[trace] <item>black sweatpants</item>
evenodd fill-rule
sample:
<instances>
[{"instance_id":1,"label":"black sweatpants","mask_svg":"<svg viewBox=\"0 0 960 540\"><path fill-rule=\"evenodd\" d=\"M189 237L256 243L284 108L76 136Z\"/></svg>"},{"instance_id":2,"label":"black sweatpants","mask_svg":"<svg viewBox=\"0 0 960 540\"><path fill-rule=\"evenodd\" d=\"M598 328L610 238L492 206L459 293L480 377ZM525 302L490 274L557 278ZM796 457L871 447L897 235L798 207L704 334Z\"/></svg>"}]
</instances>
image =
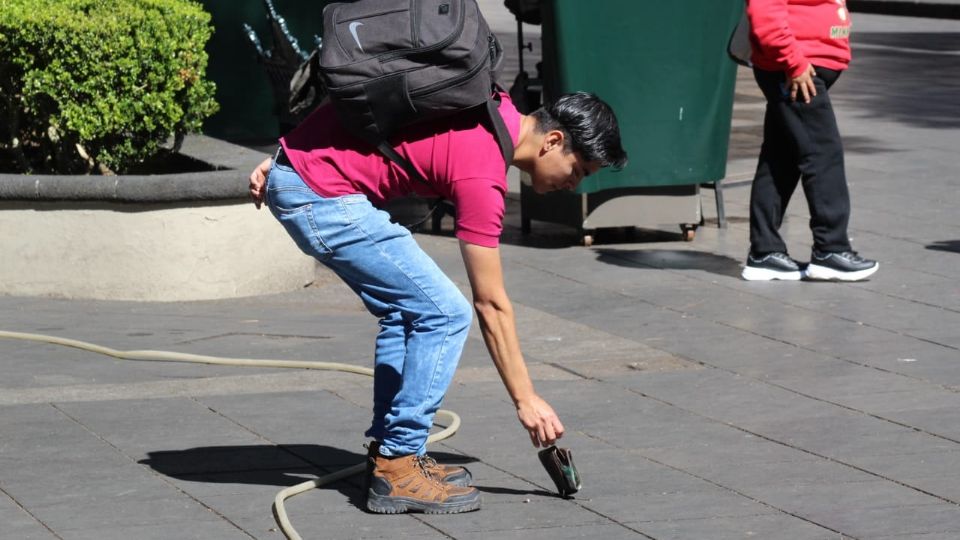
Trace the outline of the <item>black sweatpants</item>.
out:
<instances>
[{"instance_id":1,"label":"black sweatpants","mask_svg":"<svg viewBox=\"0 0 960 540\"><path fill-rule=\"evenodd\" d=\"M750 229L751 251L755 254L788 251L779 231L790 198L801 179L809 209L814 248L821 251L835 252L851 250L846 230L850 213L849 194L846 181L842 143L827 89L839 78L840 72L815 66L816 75L814 81L818 93L809 104L803 103L801 94L791 103L785 73L754 69L755 78L767 100L764 124L764 138L751 193L750 212Z\"/></svg>"}]
</instances>

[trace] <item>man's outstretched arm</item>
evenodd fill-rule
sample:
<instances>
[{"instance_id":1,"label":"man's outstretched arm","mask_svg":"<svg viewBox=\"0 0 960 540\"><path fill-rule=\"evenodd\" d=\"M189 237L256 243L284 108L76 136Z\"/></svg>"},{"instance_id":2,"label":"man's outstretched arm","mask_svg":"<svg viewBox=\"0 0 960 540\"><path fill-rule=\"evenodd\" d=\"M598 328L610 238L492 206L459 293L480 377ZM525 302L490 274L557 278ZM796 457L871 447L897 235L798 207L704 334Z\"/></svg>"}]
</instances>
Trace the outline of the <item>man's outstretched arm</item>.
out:
<instances>
[{"instance_id":1,"label":"man's outstretched arm","mask_svg":"<svg viewBox=\"0 0 960 540\"><path fill-rule=\"evenodd\" d=\"M505 386L516 407L519 421L529 433L534 446L549 446L564 434L564 428L557 415L549 404L536 394L520 349L513 310L504 286L499 248L488 248L460 241L461 251L472 289L473 300L486 346Z\"/></svg>"}]
</instances>

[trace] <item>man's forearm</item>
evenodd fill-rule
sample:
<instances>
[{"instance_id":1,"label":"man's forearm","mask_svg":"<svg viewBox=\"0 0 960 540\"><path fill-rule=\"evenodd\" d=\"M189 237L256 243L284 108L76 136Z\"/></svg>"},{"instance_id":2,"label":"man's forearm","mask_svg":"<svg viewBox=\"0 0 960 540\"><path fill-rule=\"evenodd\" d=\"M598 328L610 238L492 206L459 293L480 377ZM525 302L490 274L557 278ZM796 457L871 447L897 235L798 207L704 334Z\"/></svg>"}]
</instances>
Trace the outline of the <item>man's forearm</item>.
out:
<instances>
[{"instance_id":1,"label":"man's forearm","mask_svg":"<svg viewBox=\"0 0 960 540\"><path fill-rule=\"evenodd\" d=\"M512 309L508 301L503 304L491 302L478 302L475 306L484 340L493 361L508 392L515 405L534 394L533 385L523 359L516 330L515 319Z\"/></svg>"}]
</instances>

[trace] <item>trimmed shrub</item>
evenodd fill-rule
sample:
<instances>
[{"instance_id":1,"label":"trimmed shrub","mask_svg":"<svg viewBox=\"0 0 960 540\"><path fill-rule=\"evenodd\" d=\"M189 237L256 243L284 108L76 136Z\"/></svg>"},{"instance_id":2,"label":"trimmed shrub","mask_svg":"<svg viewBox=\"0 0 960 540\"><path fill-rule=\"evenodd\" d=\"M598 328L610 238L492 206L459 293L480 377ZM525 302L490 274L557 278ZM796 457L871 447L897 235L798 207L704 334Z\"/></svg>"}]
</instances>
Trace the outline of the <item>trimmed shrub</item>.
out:
<instances>
[{"instance_id":1,"label":"trimmed shrub","mask_svg":"<svg viewBox=\"0 0 960 540\"><path fill-rule=\"evenodd\" d=\"M203 48L212 34L209 15L196 3L188 0L0 0L0 146L6 155L6 168L21 172L48 173L121 172L156 153L171 136L179 142L185 133L199 130L204 119L216 111L213 83L204 78L208 56Z\"/></svg>"}]
</instances>

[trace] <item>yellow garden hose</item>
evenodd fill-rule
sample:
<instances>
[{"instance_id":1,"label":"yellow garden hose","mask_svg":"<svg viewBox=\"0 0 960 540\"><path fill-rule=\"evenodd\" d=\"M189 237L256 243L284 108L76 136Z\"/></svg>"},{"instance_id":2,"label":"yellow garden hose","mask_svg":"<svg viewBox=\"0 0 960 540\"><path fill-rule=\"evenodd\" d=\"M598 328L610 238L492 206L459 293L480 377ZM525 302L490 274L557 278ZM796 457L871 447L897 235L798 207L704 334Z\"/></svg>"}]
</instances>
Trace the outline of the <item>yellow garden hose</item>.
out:
<instances>
[{"instance_id":1,"label":"yellow garden hose","mask_svg":"<svg viewBox=\"0 0 960 540\"><path fill-rule=\"evenodd\" d=\"M165 351L145 350L119 350L77 340L46 335L5 331L0 330L0 339L11 339L31 341L70 347L125 360L194 363L232 366L307 369L348 372L373 377L373 369L343 363L262 359L248 359L230 358ZM285 536L291 540L301 540L300 536L289 521L284 506L284 501L292 497L314 488L363 472L365 468L365 462L355 465L327 475L286 488L277 493L273 505L273 513L278 525ZM448 425L440 431L432 434L427 438L427 444L449 438L459 429L461 421L458 415L450 410L437 410L436 417Z\"/></svg>"}]
</instances>

